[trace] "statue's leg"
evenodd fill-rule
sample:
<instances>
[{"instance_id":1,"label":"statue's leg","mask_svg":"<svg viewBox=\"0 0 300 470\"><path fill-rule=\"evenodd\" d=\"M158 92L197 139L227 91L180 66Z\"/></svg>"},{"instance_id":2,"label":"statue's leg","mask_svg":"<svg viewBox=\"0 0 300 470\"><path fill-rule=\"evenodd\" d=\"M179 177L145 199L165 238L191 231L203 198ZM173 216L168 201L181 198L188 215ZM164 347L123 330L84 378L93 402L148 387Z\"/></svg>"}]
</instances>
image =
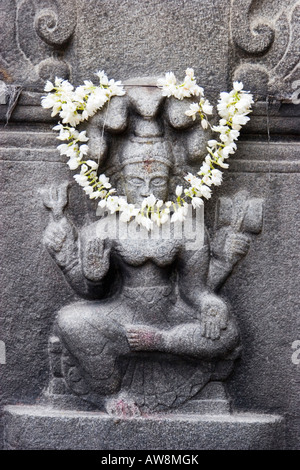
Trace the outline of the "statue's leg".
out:
<instances>
[{"instance_id":1,"label":"statue's leg","mask_svg":"<svg viewBox=\"0 0 300 470\"><path fill-rule=\"evenodd\" d=\"M235 319L230 313L228 306L221 298L212 293L204 293L199 299L199 305L191 307L186 304L182 299L178 299L172 311L174 322L166 335L165 342L167 352L186 354L207 360L225 358L228 354L232 354L235 349L239 349L239 333Z\"/></svg>"},{"instance_id":2,"label":"statue's leg","mask_svg":"<svg viewBox=\"0 0 300 470\"><path fill-rule=\"evenodd\" d=\"M76 393L76 381L83 379L86 385L85 393L97 394L103 396L114 394L119 390L122 378L121 357L129 353L129 347L123 326L110 315L112 311L118 310L118 319L127 315L122 310L122 306L116 302L105 303L97 302L78 302L63 308L58 312L56 330L64 349L63 360L64 377L69 387Z\"/></svg>"}]
</instances>

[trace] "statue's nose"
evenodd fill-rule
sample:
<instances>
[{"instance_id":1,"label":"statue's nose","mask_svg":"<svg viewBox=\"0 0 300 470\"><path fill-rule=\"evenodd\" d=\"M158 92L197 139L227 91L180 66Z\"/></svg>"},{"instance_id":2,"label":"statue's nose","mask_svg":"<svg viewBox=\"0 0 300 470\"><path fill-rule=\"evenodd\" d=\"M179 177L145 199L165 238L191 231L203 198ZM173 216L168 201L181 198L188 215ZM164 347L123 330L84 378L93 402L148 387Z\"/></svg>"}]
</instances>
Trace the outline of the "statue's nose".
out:
<instances>
[{"instance_id":1,"label":"statue's nose","mask_svg":"<svg viewBox=\"0 0 300 470\"><path fill-rule=\"evenodd\" d=\"M142 197L148 197L150 194L150 187L149 182L145 181L141 189L141 193L140 193Z\"/></svg>"}]
</instances>

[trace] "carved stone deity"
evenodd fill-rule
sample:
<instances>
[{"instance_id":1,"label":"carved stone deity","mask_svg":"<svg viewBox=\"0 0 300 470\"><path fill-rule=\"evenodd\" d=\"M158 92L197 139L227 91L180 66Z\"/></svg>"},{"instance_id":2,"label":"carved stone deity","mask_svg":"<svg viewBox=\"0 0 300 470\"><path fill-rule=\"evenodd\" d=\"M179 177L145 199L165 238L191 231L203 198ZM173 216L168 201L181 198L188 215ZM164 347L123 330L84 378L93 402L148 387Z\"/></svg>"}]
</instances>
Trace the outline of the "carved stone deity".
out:
<instances>
[{"instance_id":1,"label":"carved stone deity","mask_svg":"<svg viewBox=\"0 0 300 470\"><path fill-rule=\"evenodd\" d=\"M220 198L218 224L212 241L205 229L203 245L194 249L188 246L184 237L155 238L117 237L110 232L110 216L104 215L97 221L77 229L63 211L67 203L66 185L44 194L44 203L51 211L51 220L45 232L44 241L49 252L61 269L65 278L82 300L66 306L57 312L49 347L51 376L47 393L48 397L74 398L75 407L79 402L121 417L139 416L154 412L206 412L207 407L222 403L228 412L228 403L224 390L223 383L230 373L240 350L240 339L236 320L231 314L229 305L216 292L230 274L235 264L245 256L250 246L250 233L259 233L261 226L261 200L250 199L245 191L231 198ZM131 203L138 203L151 194L162 200L172 197L172 189L189 168L193 170L198 167L205 151L206 133L183 114L188 100L179 101L163 98L150 79L140 79L127 85L127 95L123 98L113 98L107 109L92 118L88 128L92 158L99 159L101 168L111 177L119 191Z\"/></svg>"}]
</instances>

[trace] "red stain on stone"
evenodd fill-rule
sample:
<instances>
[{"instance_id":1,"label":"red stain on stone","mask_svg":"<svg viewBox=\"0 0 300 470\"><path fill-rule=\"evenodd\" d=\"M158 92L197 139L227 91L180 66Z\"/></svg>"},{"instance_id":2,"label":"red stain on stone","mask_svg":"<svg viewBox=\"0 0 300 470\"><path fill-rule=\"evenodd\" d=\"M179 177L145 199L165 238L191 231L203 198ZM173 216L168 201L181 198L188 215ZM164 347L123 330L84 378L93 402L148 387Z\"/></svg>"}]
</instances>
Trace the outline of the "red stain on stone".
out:
<instances>
[{"instance_id":1,"label":"red stain on stone","mask_svg":"<svg viewBox=\"0 0 300 470\"><path fill-rule=\"evenodd\" d=\"M153 161L154 160L145 160L144 163L145 170L149 173L151 173L151 168Z\"/></svg>"}]
</instances>

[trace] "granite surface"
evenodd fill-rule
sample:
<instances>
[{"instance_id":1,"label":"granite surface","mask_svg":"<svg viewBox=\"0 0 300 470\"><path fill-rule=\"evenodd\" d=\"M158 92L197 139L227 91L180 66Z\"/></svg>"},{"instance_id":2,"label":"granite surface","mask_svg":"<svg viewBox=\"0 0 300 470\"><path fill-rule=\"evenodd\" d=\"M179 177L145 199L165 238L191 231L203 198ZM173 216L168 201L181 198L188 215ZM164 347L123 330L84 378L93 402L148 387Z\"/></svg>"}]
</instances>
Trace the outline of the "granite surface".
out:
<instances>
[{"instance_id":1,"label":"granite surface","mask_svg":"<svg viewBox=\"0 0 300 470\"><path fill-rule=\"evenodd\" d=\"M5 448L48 448L46 440L42 441L40 430L53 430L48 442L51 448L80 448L79 433L71 443L60 439L70 439L70 429L75 422L88 427L93 448L109 448L108 440L97 441L96 434L110 426L110 431L116 438L115 448L123 448L124 442L134 448L134 434L143 428L145 439L140 445L155 446L153 429L158 425L163 436L167 428L172 438L166 439L161 447L170 448L270 448L275 446L298 449L300 445L299 365L293 345L299 338L299 145L300 114L299 105L299 0L232 1L156 1L151 2L85 1L74 9L74 1L52 2L51 11L45 11L49 3L26 0L22 2L0 2L1 49L0 54L0 79L6 83L8 93L0 94L1 228L1 286L0 339L5 345L6 361L0 358L1 410L6 406ZM263 199L263 223L261 232L252 236L248 255L236 266L217 294L230 303L232 314L237 322L242 350L231 375L226 382L234 414L227 417L161 418L144 422L139 418L115 424L114 419L100 413L92 416L85 412L67 411L63 421L52 408L33 406L47 388L51 377L48 349L57 312L67 305L80 299L46 251L42 240L49 218L40 191L52 184L70 182L68 218L80 228L94 220L94 209L73 182L72 176L56 148L57 142L51 129L55 121L39 104L44 81L56 75L70 77L75 84L92 77L96 70L103 69L116 79L132 79L137 76L158 75L171 70L182 76L187 66L194 67L200 83L214 102L219 91L230 88L233 78L242 79L255 94L256 104L221 187L217 188L212 199L205 204L205 221L209 235L213 238L219 198L232 198L240 191L247 190L251 198ZM9 121L5 127L9 99L20 85L24 88ZM197 439L202 425L207 431L207 438ZM221 442L218 433L223 432L229 439Z\"/></svg>"}]
</instances>

